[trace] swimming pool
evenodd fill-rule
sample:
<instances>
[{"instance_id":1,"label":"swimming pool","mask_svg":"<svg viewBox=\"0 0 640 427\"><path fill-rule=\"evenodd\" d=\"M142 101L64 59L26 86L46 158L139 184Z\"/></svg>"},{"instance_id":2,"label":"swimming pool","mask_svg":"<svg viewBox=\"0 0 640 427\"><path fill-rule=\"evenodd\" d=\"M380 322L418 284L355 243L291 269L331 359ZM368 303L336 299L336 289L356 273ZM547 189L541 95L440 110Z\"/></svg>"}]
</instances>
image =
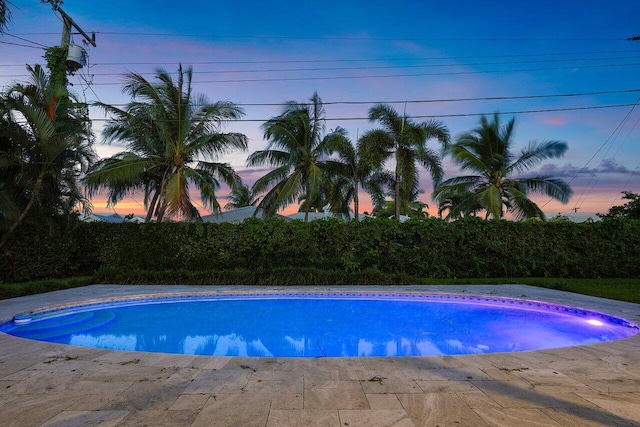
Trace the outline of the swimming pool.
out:
<instances>
[{"instance_id":1,"label":"swimming pool","mask_svg":"<svg viewBox=\"0 0 640 427\"><path fill-rule=\"evenodd\" d=\"M0 331L14 336L58 343L110 349L221 356L278 357L334 357L423 356L523 351L573 346L625 338L638 333L638 326L623 319L589 310L529 300L452 294L380 293L285 293L210 294L131 297L38 311L18 316L0 326Z\"/></svg>"}]
</instances>

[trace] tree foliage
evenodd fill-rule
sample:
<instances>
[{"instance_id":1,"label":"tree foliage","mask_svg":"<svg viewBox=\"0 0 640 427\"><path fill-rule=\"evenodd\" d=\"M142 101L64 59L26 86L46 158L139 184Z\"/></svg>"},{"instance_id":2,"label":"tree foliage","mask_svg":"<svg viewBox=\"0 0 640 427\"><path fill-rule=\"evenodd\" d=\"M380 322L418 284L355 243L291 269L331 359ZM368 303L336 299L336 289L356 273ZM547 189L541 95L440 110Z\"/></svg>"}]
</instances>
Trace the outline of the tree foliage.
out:
<instances>
[{"instance_id":1,"label":"tree foliage","mask_svg":"<svg viewBox=\"0 0 640 427\"><path fill-rule=\"evenodd\" d=\"M8 25L12 18L12 14L10 9L8 8L11 3L7 0L0 0L0 35L6 31Z\"/></svg>"},{"instance_id":2,"label":"tree foliage","mask_svg":"<svg viewBox=\"0 0 640 427\"><path fill-rule=\"evenodd\" d=\"M268 216L273 215L279 210L297 201L302 201L300 209L305 212L305 222L308 218L308 214L323 207L331 187L331 182L328 172L326 160L329 151L327 145L336 132L325 136L325 113L321 98L315 93L306 104L290 101L285 106L281 114L270 119L262 125L265 140L269 141L266 149L252 153L247 160L247 166L268 166L274 168L257 180L252 189L255 194L261 194L262 198L258 206Z\"/></svg>"},{"instance_id":3,"label":"tree foliage","mask_svg":"<svg viewBox=\"0 0 640 427\"><path fill-rule=\"evenodd\" d=\"M86 106L76 103L65 87L54 83L43 69L38 65L34 67L27 66L31 79L26 83L19 83L9 88L0 98L0 207L0 228L3 233L0 245L25 221L46 221L59 214L69 215L79 204L88 210L89 205L79 184L80 174L84 173L96 158L92 146L92 136L87 118Z\"/></svg>"},{"instance_id":4,"label":"tree foliage","mask_svg":"<svg viewBox=\"0 0 640 427\"><path fill-rule=\"evenodd\" d=\"M518 154L513 154L515 119L511 119L504 127L500 123L500 116L496 113L491 121L485 116L481 117L479 127L458 137L455 143L445 149L463 171L475 172L475 175L465 175L449 179L436 187L433 196L439 203L439 213L449 210L446 219L455 219L485 211L485 218L502 219L506 213L512 213L516 219L535 218L544 219L544 212L527 196L532 193L544 194L563 203L567 203L572 194L571 188L562 180L542 175L528 177L518 176L545 159L562 157L567 149L567 143L560 141L533 141Z\"/></svg>"},{"instance_id":5,"label":"tree foliage","mask_svg":"<svg viewBox=\"0 0 640 427\"><path fill-rule=\"evenodd\" d=\"M178 79L174 82L170 74L161 68L156 70L157 83L148 82L142 75L135 73L126 73L123 91L134 99L123 109L101 103L97 104L112 116L103 131L103 137L108 142L117 141L125 143L129 149L97 163L87 175L85 181L92 194L101 189L108 189L108 205L116 205L123 197L142 190L147 211L146 222L154 218L159 222L169 216L196 220L200 216L190 197L189 188L191 184L199 189L204 206L214 212L221 211L216 197L221 181L233 188L242 181L230 164L207 161L235 150L247 150L247 137L238 133L221 133L221 127L225 122L242 117L243 110L229 101L210 102L204 95L194 95L191 88L192 78L192 68L183 70L181 65L178 70Z\"/></svg>"},{"instance_id":6,"label":"tree foliage","mask_svg":"<svg viewBox=\"0 0 640 427\"><path fill-rule=\"evenodd\" d=\"M629 191L623 191L622 200L628 200L628 202L618 206L614 206L609 209L608 213L604 214L597 213L597 216L603 219L625 218L632 219L640 219L640 195Z\"/></svg>"},{"instance_id":7,"label":"tree foliage","mask_svg":"<svg viewBox=\"0 0 640 427\"><path fill-rule=\"evenodd\" d=\"M229 201L224 207L225 210L238 209L244 207L255 206L259 201L252 193L250 188L243 184L239 183L234 186L231 190L229 197Z\"/></svg>"},{"instance_id":8,"label":"tree foliage","mask_svg":"<svg viewBox=\"0 0 640 427\"><path fill-rule=\"evenodd\" d=\"M369 120L380 124L381 128L365 132L360 141L360 151L366 154L369 162L377 169L376 180L381 184L390 184L391 176L393 184L388 192L393 194L395 208L395 218L399 219L401 205L414 201L419 189L419 175L416 163L420 164L429 171L435 184L439 183L443 175L441 160L436 152L427 147L426 142L431 139L435 139L445 146L449 145L450 139L449 132L443 123L435 120L422 123L416 123L407 116L398 114L391 106L380 104L371 108L369 112ZM390 160L396 161L394 171L390 173L383 170L385 163ZM372 194L375 204L383 204L384 197L379 193Z\"/></svg>"}]
</instances>

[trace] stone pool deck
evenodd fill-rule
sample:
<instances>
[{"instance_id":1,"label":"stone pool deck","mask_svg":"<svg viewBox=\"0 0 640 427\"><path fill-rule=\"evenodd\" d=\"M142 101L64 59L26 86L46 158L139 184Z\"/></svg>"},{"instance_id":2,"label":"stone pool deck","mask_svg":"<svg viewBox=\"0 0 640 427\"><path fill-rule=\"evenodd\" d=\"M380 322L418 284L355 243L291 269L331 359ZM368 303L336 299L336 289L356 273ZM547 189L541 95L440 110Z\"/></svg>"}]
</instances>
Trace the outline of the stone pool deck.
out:
<instances>
[{"instance_id":1,"label":"stone pool deck","mask_svg":"<svg viewBox=\"0 0 640 427\"><path fill-rule=\"evenodd\" d=\"M17 338L0 333L0 425L5 426L251 426L368 426L640 426L640 334L628 339L586 346L541 351L478 355L399 358L342 358L318 359L212 357L102 350L44 343ZM520 285L475 286L343 287L339 290L367 291L372 290L464 293L526 298L569 305L601 311L640 323L640 305L602 299ZM87 287L0 301L0 320L7 320L18 314L43 307L90 299L139 294L192 291L265 290L251 287L188 287L95 285ZM316 290L307 286L299 290Z\"/></svg>"}]
</instances>

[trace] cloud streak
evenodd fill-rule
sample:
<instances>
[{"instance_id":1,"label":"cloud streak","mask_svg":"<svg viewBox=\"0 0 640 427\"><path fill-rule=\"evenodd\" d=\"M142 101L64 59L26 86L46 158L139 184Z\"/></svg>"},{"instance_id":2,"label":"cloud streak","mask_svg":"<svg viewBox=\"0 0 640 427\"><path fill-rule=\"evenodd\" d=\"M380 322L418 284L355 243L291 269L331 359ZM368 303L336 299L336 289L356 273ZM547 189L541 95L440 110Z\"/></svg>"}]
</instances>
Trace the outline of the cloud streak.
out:
<instances>
[{"instance_id":1,"label":"cloud streak","mask_svg":"<svg viewBox=\"0 0 640 427\"><path fill-rule=\"evenodd\" d=\"M628 175L634 173L626 167L619 164L615 159L611 158L603 160L599 166L595 168L583 167L578 167L571 164L567 164L560 166L553 164L546 164L541 167L538 174L560 178L575 177L582 175L586 175L593 176L601 174L617 174Z\"/></svg>"}]
</instances>

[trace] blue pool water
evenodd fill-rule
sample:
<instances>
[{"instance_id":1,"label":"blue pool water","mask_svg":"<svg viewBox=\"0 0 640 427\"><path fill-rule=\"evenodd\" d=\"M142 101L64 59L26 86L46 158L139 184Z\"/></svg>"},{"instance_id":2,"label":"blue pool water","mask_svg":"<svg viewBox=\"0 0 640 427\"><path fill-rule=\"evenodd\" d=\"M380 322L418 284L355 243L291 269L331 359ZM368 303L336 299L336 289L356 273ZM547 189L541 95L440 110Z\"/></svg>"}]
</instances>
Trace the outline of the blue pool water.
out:
<instances>
[{"instance_id":1,"label":"blue pool water","mask_svg":"<svg viewBox=\"0 0 640 427\"><path fill-rule=\"evenodd\" d=\"M348 294L254 294L246 295L189 296L133 299L53 310L19 316L0 326L0 331L14 336L57 343L110 349L220 356L288 357L424 356L522 351L572 346L625 338L638 333L638 326L622 319L596 312L546 303L514 299L452 295Z\"/></svg>"}]
</instances>

